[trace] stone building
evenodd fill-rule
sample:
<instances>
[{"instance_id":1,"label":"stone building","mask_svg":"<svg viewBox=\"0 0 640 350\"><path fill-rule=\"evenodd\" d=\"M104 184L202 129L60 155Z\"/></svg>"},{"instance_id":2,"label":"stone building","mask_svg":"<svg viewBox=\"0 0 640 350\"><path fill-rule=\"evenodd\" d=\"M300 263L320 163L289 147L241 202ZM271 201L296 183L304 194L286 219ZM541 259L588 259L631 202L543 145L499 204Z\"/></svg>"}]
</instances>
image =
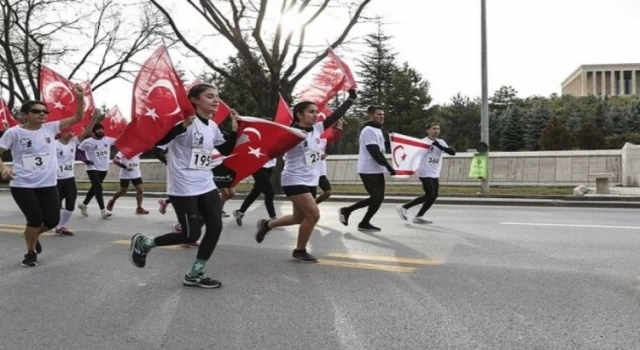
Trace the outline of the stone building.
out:
<instances>
[{"instance_id":1,"label":"stone building","mask_svg":"<svg viewBox=\"0 0 640 350\"><path fill-rule=\"evenodd\" d=\"M640 62L633 64L614 64L592 65L583 65L577 68L562 84L562 95L585 96L593 95L598 96L640 96Z\"/></svg>"}]
</instances>

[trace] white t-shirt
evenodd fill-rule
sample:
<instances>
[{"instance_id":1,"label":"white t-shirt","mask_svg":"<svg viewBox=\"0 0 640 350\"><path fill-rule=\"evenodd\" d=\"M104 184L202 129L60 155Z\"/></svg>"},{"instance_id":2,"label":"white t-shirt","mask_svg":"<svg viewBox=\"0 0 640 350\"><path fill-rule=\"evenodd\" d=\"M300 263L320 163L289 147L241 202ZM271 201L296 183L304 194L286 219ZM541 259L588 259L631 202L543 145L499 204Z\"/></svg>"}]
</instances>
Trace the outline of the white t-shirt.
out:
<instances>
[{"instance_id":1,"label":"white t-shirt","mask_svg":"<svg viewBox=\"0 0 640 350\"><path fill-rule=\"evenodd\" d=\"M77 137L73 137L66 145L56 139L56 148L58 164L57 175L57 179L66 179L75 177L74 168L76 151L79 141Z\"/></svg>"},{"instance_id":2,"label":"white t-shirt","mask_svg":"<svg viewBox=\"0 0 640 350\"><path fill-rule=\"evenodd\" d=\"M98 140L94 138L88 138L82 141L78 147L81 150L85 152L87 160L93 162L93 165L87 165L87 170L108 171L109 167L110 153L111 147L114 143L116 139L106 136Z\"/></svg>"},{"instance_id":3,"label":"white t-shirt","mask_svg":"<svg viewBox=\"0 0 640 350\"><path fill-rule=\"evenodd\" d=\"M427 152L421 161L419 166L416 172L417 176L423 178L423 177L438 178L440 177L442 167L442 163L443 151L438 148L439 147L432 146ZM447 143L441 139L437 139L438 143L444 147L448 147ZM432 145L433 141L427 137L421 139L426 142Z\"/></svg>"},{"instance_id":4,"label":"white t-shirt","mask_svg":"<svg viewBox=\"0 0 640 350\"><path fill-rule=\"evenodd\" d=\"M323 151L321 147L321 136L324 131L324 127L323 123L316 123L313 127L312 131L308 132L306 139L285 153L284 158L285 164L282 174L281 185L285 186L304 185L302 186L316 187L320 176L318 171L317 164L320 160L321 155Z\"/></svg>"},{"instance_id":5,"label":"white t-shirt","mask_svg":"<svg viewBox=\"0 0 640 350\"><path fill-rule=\"evenodd\" d=\"M122 164L133 170L130 171L126 169L120 168L120 179L126 180L135 179L141 178L140 159L139 155L135 156L128 160L121 152L118 152L114 159L114 164L116 160L117 161Z\"/></svg>"},{"instance_id":6,"label":"white t-shirt","mask_svg":"<svg viewBox=\"0 0 640 350\"><path fill-rule=\"evenodd\" d=\"M266 168L266 169L274 167L276 164L277 160L278 159L274 158L265 163L262 168Z\"/></svg>"},{"instance_id":7,"label":"white t-shirt","mask_svg":"<svg viewBox=\"0 0 640 350\"><path fill-rule=\"evenodd\" d=\"M326 176L327 174L327 168L326 159L321 159L317 164L317 170L319 174L319 176ZM327 143L328 145L327 139L323 138L321 138L320 142L320 146L322 150L321 156L325 156L326 158L326 153Z\"/></svg>"},{"instance_id":8,"label":"white t-shirt","mask_svg":"<svg viewBox=\"0 0 640 350\"><path fill-rule=\"evenodd\" d=\"M370 126L366 126L360 131L359 142L359 150L357 168L358 173L369 174L379 174L384 173L387 171L385 167L379 164L371 155L365 146L374 144L379 146L381 152L384 154L385 150L385 143L384 136L380 128Z\"/></svg>"},{"instance_id":9,"label":"white t-shirt","mask_svg":"<svg viewBox=\"0 0 640 350\"><path fill-rule=\"evenodd\" d=\"M56 144L55 136L60 130L60 121L54 121L52 122L44 123L40 129L36 130L29 130L25 129L20 126L14 126L6 131L0 140L0 148L11 151L13 162L14 180L10 180L10 187L29 188L40 188L56 186L57 182L57 178L58 160L56 154Z\"/></svg>"},{"instance_id":10,"label":"white t-shirt","mask_svg":"<svg viewBox=\"0 0 640 350\"><path fill-rule=\"evenodd\" d=\"M168 152L171 156L167 160L167 194L175 196L195 196L209 192L216 189L213 177L212 169L214 165L211 158L215 146L219 146L225 142L224 138L215 122L209 121L208 125L203 123L197 116L186 131L176 137L169 143Z\"/></svg>"}]
</instances>

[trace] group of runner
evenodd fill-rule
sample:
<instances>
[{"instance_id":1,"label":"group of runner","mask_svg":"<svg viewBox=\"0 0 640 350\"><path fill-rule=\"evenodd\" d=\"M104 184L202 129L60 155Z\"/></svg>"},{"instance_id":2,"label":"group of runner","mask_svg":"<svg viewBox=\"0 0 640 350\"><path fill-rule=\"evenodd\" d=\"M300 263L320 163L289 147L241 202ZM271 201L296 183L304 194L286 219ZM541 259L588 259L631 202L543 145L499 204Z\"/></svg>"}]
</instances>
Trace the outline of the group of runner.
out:
<instances>
[{"instance_id":1,"label":"group of runner","mask_svg":"<svg viewBox=\"0 0 640 350\"><path fill-rule=\"evenodd\" d=\"M95 196L103 218L109 218L117 199L126 193L131 182L136 190L137 214L149 214L142 206L143 185L139 156L128 159L119 152L112 161L120 168L120 188L105 206L102 188L110 163L110 149L116 139L104 136L104 129L96 116L81 134L75 136L67 129L82 119L84 108L82 86L76 86L75 93L79 102L75 116L47 123L47 106L39 101L26 101L21 108L23 124L8 129L0 138L0 153L10 150L13 158L12 168L0 161L0 176L5 180L10 180L11 194L26 219L25 237L27 250L21 266L30 267L38 265L38 254L42 253L39 235L52 229L61 235L74 235L67 227L74 210L77 193L74 164L76 148L84 153L87 174L92 186L79 208L83 216L88 216L88 205ZM160 200L160 212L164 214L169 204L173 207L178 222L170 232L154 238L137 232L131 239L130 260L137 267L145 267L147 256L156 247L179 245L198 246L196 259L183 278L183 285L210 288L220 287L222 283L207 276L205 267L217 245L222 230L223 204L235 194L232 175L223 165L216 166L211 154L229 155L234 149L239 118L237 112L231 111L231 132L225 135L211 118L220 103L217 88L207 84L195 84L187 94L197 113L176 124L157 144L156 156L166 164L168 199ZM240 227L248 208L263 193L267 217L257 221L255 239L260 244L275 227L299 225L297 243L292 253L293 260L308 263L318 262L307 250L308 242L321 214L317 205L331 196L331 185L326 175L326 146L340 137L343 126L343 117L357 99L356 90L350 90L348 99L329 116L318 123L319 109L314 103L303 101L293 106L293 127L305 132L306 138L284 154L284 166L281 176L282 190L293 206L292 214L277 217L274 205L274 191L270 181L276 160L272 159L253 174L253 187L239 207L231 213ZM382 129L385 116L383 108L371 105L367 111L368 120L359 133L358 173L370 197L339 210L340 223L348 225L351 214L358 209L368 208L357 228L363 232L377 232L381 229L370 223L383 202L385 190L385 174L395 175L395 171L385 156L385 139ZM443 152L455 156L455 151L439 138L439 124L428 124L425 140L432 145L417 171L426 194L396 209L400 217L406 221L410 207L423 204L413 222L418 224L431 223L424 215L438 196L438 180ZM335 128L329 139L322 135L330 128ZM317 196L317 187L321 187L323 193Z\"/></svg>"}]
</instances>

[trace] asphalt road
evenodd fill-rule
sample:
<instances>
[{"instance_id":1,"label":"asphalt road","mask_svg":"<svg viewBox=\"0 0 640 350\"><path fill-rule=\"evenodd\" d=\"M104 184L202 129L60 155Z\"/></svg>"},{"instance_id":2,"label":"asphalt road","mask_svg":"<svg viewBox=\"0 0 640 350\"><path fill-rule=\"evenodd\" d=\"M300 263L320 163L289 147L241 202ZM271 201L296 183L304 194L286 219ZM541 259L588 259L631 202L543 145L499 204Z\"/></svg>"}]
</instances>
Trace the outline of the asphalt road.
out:
<instances>
[{"instance_id":1,"label":"asphalt road","mask_svg":"<svg viewBox=\"0 0 640 350\"><path fill-rule=\"evenodd\" d=\"M135 216L133 199L123 198L117 203L113 218L100 220L96 206L90 207L90 218L73 217L71 225L76 237L58 237L48 233L41 239L44 249L38 268L20 268L24 247L21 235L22 216L8 195L0 195L0 349L613 349L638 349L640 345L640 214L637 210L611 209L452 206L436 205L430 214L435 224L422 227L399 220L393 206L384 204L373 223L384 228L381 234L363 234L354 229L363 212L352 215L350 228L338 224L337 209L342 203L321 204L322 217L311 243L311 252L321 258L320 264L306 265L290 261L297 228L274 230L260 246L253 240L255 221L267 213L261 205L253 207L241 228L228 218L220 243L206 271L224 283L218 291L183 287L180 280L195 259L195 250L158 248L151 253L144 269L134 268L127 259L129 239L136 231L155 236L167 232L174 218L172 210L163 216L157 212L155 201L147 200L151 215ZM279 213L290 213L290 204L278 202ZM232 200L226 208L229 212L240 205Z\"/></svg>"}]
</instances>

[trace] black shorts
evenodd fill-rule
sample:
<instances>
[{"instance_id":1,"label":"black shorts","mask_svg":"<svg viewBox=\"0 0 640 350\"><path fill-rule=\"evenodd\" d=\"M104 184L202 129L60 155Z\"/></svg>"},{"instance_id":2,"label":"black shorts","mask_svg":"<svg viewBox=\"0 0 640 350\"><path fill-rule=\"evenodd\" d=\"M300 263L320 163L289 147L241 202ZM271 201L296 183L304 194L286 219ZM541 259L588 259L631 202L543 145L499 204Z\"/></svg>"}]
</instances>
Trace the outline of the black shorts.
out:
<instances>
[{"instance_id":1,"label":"black shorts","mask_svg":"<svg viewBox=\"0 0 640 350\"><path fill-rule=\"evenodd\" d=\"M321 175L319 179L319 183L318 185L322 190L324 192L331 191L332 189L331 184L328 179L327 176L323 175Z\"/></svg>"},{"instance_id":2,"label":"black shorts","mask_svg":"<svg viewBox=\"0 0 640 350\"><path fill-rule=\"evenodd\" d=\"M314 198L315 198L317 194L317 190L315 186L313 187L302 185L294 185L290 186L282 186L283 193L288 197L307 193L311 193Z\"/></svg>"},{"instance_id":3,"label":"black shorts","mask_svg":"<svg viewBox=\"0 0 640 350\"><path fill-rule=\"evenodd\" d=\"M219 165L213 169L214 181L217 188L230 188L234 181L235 177L235 172L223 165Z\"/></svg>"},{"instance_id":4,"label":"black shorts","mask_svg":"<svg viewBox=\"0 0 640 350\"><path fill-rule=\"evenodd\" d=\"M28 227L40 227L44 225L47 228L53 228L59 223L60 217L60 202L58 194L58 190L56 186L51 187L37 188L26 188L10 187L11 194L18 207L23 213L26 219Z\"/></svg>"},{"instance_id":5,"label":"black shorts","mask_svg":"<svg viewBox=\"0 0 640 350\"><path fill-rule=\"evenodd\" d=\"M137 178L133 179L120 179L120 187L127 188L129 187L129 183L131 183L135 186L137 186L143 184L143 182L142 178Z\"/></svg>"}]
</instances>

